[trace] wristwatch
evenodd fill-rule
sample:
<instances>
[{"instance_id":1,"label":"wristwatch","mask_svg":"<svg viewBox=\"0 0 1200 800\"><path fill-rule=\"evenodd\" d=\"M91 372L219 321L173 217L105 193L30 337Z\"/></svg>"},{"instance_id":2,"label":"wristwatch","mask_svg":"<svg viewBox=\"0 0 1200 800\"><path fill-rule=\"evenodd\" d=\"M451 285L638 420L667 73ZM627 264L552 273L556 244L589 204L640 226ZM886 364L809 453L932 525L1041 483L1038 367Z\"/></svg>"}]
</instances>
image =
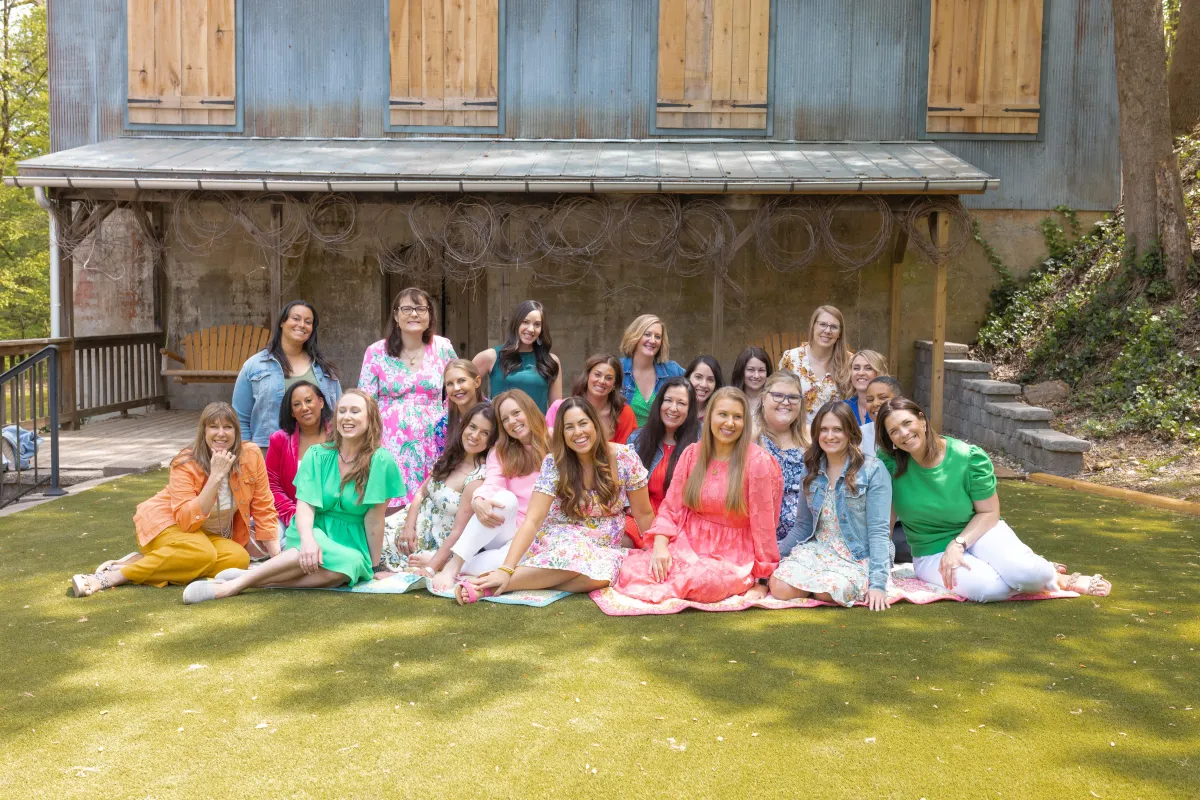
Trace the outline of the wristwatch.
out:
<instances>
[{"instance_id":1,"label":"wristwatch","mask_svg":"<svg viewBox=\"0 0 1200 800\"><path fill-rule=\"evenodd\" d=\"M954 542L960 544L965 552L968 546L967 542L964 536L960 535L954 538Z\"/></svg>"}]
</instances>

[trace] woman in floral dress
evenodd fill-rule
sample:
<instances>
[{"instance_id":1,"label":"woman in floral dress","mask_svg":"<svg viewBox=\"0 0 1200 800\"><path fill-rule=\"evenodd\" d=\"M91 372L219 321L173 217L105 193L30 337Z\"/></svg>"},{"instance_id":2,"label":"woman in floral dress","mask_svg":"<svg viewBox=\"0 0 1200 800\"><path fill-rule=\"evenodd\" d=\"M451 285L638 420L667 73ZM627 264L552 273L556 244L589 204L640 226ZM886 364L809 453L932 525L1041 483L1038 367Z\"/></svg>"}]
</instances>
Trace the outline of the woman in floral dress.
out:
<instances>
[{"instance_id":1,"label":"woman in floral dress","mask_svg":"<svg viewBox=\"0 0 1200 800\"><path fill-rule=\"evenodd\" d=\"M377 402L383 422L383 446L395 457L408 493L389 502L389 513L408 504L441 452L437 426L446 411L441 398L445 366L457 356L450 341L433 333L436 323L436 311L428 294L419 288L406 288L397 295L392 305L392 315L387 337L369 346L364 356L359 387Z\"/></svg>"},{"instance_id":2,"label":"woman in floral dress","mask_svg":"<svg viewBox=\"0 0 1200 800\"><path fill-rule=\"evenodd\" d=\"M809 440L804 420L805 412L802 388L798 376L788 369L772 374L763 386L761 403L756 411L752 414L757 443L773 457L780 467L783 475L783 497L780 516L776 531L776 539L781 542L793 528L801 495L801 484L805 475L804 456Z\"/></svg>"},{"instance_id":3,"label":"woman in floral dress","mask_svg":"<svg viewBox=\"0 0 1200 800\"><path fill-rule=\"evenodd\" d=\"M850 360L853 354L846 345L844 318L841 312L833 306L823 305L815 310L810 320L808 341L796 348L784 352L778 366L795 372L801 379L806 410L805 425L810 425L817 409L832 400L849 397L854 393L850 383Z\"/></svg>"},{"instance_id":4,"label":"woman in floral dress","mask_svg":"<svg viewBox=\"0 0 1200 800\"><path fill-rule=\"evenodd\" d=\"M647 490L648 475L640 460L628 446L606 442L600 419L587 399L573 396L564 401L552 440L552 453L545 458L530 501L527 516L512 543L504 563L495 570L475 578L463 578L455 589L460 602L470 602L509 590L554 589L572 592L587 592L606 587L616 576L627 551L619 545L625 529L625 507L628 503L639 526L649 527L653 517Z\"/></svg>"},{"instance_id":5,"label":"woman in floral dress","mask_svg":"<svg viewBox=\"0 0 1200 800\"><path fill-rule=\"evenodd\" d=\"M861 452L861 434L854 412L843 402L835 401L825 404L816 414L811 430L811 442L805 454L807 472L795 527L780 549L789 551L770 580L771 595L782 600L810 597L848 607L865 600L872 610L886 610L890 554L891 480L882 462Z\"/></svg>"},{"instance_id":6,"label":"woman in floral dress","mask_svg":"<svg viewBox=\"0 0 1200 800\"><path fill-rule=\"evenodd\" d=\"M772 575L779 561L776 531L782 498L782 475L778 464L761 448L753 443L748 421L748 403L742 391L727 386L712 395L700 441L689 446L680 457L671 486L647 537L653 541L653 550L632 551L625 560L613 589L643 602L658 603L675 598L714 604L738 594L756 600L766 596L766 587L758 583Z\"/></svg>"},{"instance_id":7,"label":"woman in floral dress","mask_svg":"<svg viewBox=\"0 0 1200 800\"><path fill-rule=\"evenodd\" d=\"M475 489L483 482L487 457L498 436L494 409L490 403L481 402L465 413L453 429L457 434L431 469L430 475L415 494L407 514L392 516L402 524L387 527L382 560L385 568L394 572L408 570L431 579L451 558L450 549L472 515L470 504Z\"/></svg>"}]
</instances>

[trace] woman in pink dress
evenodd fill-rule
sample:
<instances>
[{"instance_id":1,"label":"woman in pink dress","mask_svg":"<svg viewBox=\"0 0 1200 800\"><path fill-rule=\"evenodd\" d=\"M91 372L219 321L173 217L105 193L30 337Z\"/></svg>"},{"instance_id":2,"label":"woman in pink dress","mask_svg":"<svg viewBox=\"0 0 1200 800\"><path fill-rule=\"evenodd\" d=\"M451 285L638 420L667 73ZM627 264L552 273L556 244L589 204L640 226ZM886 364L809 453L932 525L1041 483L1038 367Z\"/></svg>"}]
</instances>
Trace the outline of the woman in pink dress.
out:
<instances>
[{"instance_id":1,"label":"woman in pink dress","mask_svg":"<svg viewBox=\"0 0 1200 800\"><path fill-rule=\"evenodd\" d=\"M552 452L544 460L531 497L526 518L513 541L505 559L494 571L472 578L462 578L455 591L461 604L510 590L551 589L581 593L609 586L628 551L620 545L625 526L624 508L628 504L639 524L648 526L653 516L646 488L648 476L644 467L629 447L605 441L602 422L588 399L573 396L564 401L552 439Z\"/></svg>"},{"instance_id":2,"label":"woman in pink dress","mask_svg":"<svg viewBox=\"0 0 1200 800\"><path fill-rule=\"evenodd\" d=\"M457 357L450 340L434 335L436 311L429 294L417 287L401 290L393 302L391 320L386 338L369 346L364 356L358 387L377 402L383 422L383 445L394 457L399 466L406 494L389 502L389 511L408 505L442 451L442 439L439 435L439 422L446 412L442 399L443 375L447 363Z\"/></svg>"},{"instance_id":3,"label":"woman in pink dress","mask_svg":"<svg viewBox=\"0 0 1200 800\"><path fill-rule=\"evenodd\" d=\"M775 532L781 508L783 483L780 467L766 451L752 443L747 400L740 390L726 386L712 395L700 441L689 446L680 457L673 480L658 515L647 534L654 542L652 550L632 551L624 561L613 589L643 602L660 603L673 597L712 604L739 594L754 600L765 596L768 588L758 582L771 577L780 559Z\"/></svg>"}]
</instances>

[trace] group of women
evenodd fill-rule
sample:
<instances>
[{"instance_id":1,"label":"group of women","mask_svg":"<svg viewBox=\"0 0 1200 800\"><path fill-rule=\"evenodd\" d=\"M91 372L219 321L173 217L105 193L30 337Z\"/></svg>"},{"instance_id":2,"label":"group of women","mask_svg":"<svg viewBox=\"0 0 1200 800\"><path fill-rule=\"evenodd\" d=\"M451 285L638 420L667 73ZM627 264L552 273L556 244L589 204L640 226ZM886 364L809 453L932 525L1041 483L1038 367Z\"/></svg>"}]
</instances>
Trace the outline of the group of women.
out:
<instances>
[{"instance_id":1,"label":"group of women","mask_svg":"<svg viewBox=\"0 0 1200 800\"><path fill-rule=\"evenodd\" d=\"M453 591L461 604L521 588L589 592L607 586L641 601L807 598L886 610L890 566L909 549L917 577L977 601L1000 600L1015 593L1060 589L1105 596L1112 587L1100 576L1074 574L1030 551L1001 518L992 463L982 449L933 431L923 410L903 396L880 353L848 349L843 315L830 305L813 312L806 343L783 354L777 370L762 348L748 347L736 359L728 386L718 359L700 354L685 369L671 359L666 326L658 316L641 315L626 328L619 353L591 356L564 398L562 372L542 304L526 300L512 314L504 344L463 360L436 331L436 308L426 291L409 287L395 297L387 336L367 349L357 387L343 392L337 368L321 356L316 308L300 300L286 306L266 348L246 361L234 387L233 404L212 403L203 411L195 441L172 462L167 488L140 505L134 518L139 550L72 579L77 597L122 584L185 584L186 604L229 597L255 587L330 588L402 570L423 575L435 592Z\"/></svg>"}]
</instances>

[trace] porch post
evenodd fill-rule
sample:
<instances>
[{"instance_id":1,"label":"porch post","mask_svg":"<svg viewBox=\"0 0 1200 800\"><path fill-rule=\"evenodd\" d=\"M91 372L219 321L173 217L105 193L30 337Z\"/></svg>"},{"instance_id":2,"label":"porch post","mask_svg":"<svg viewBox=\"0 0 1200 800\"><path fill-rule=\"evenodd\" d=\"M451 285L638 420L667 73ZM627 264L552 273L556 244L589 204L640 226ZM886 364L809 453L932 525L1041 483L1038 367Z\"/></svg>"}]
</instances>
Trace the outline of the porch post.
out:
<instances>
[{"instance_id":1,"label":"porch post","mask_svg":"<svg viewBox=\"0 0 1200 800\"><path fill-rule=\"evenodd\" d=\"M712 339L711 352L719 358L721 343L723 338L724 294L725 289L724 284L725 272L723 268L719 267L714 270L712 325Z\"/></svg>"},{"instance_id":2,"label":"porch post","mask_svg":"<svg viewBox=\"0 0 1200 800\"><path fill-rule=\"evenodd\" d=\"M281 204L273 204L271 208L272 224L276 233L274 246L269 256L269 302L270 306L266 328L272 330L282 305L282 261L283 257L279 250L282 227L282 217L283 209Z\"/></svg>"},{"instance_id":3,"label":"porch post","mask_svg":"<svg viewBox=\"0 0 1200 800\"><path fill-rule=\"evenodd\" d=\"M894 375L899 373L900 347L900 335L901 299L903 264L908 241L908 234L902 227L898 232L892 256L890 293L891 292L890 316L889 321L890 325L888 359L889 371Z\"/></svg>"},{"instance_id":4,"label":"porch post","mask_svg":"<svg viewBox=\"0 0 1200 800\"><path fill-rule=\"evenodd\" d=\"M934 315L934 327L932 351L930 422L934 431L941 433L943 420L944 398L944 359L946 332L946 312L948 265L947 259L940 253L935 264ZM934 218L930 220L931 228L936 227L936 242L941 252L945 251L950 239L950 215L944 212L935 212Z\"/></svg>"}]
</instances>

